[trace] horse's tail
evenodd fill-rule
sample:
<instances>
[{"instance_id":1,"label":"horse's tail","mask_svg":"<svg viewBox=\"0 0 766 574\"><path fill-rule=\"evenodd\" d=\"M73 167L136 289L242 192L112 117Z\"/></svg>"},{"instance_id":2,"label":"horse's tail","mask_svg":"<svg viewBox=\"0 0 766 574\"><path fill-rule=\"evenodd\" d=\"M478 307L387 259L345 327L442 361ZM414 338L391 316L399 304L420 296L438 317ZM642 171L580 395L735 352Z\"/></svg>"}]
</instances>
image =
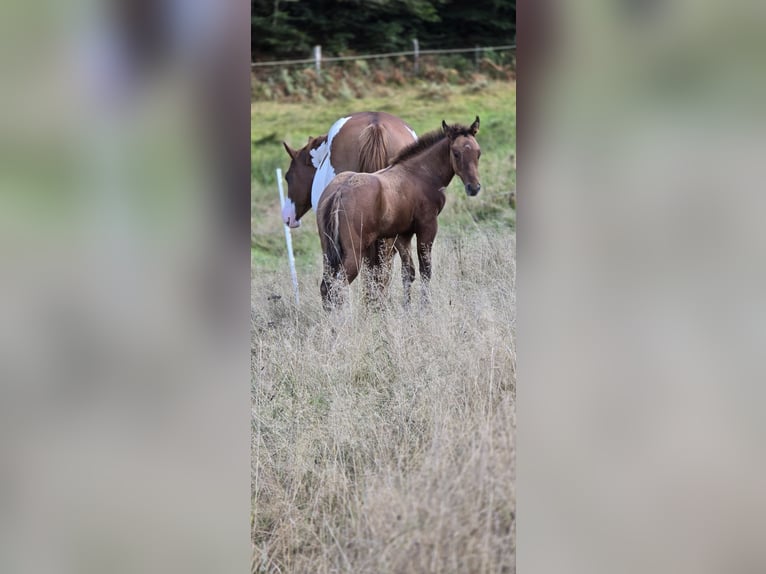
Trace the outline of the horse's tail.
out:
<instances>
[{"instance_id":1,"label":"horse's tail","mask_svg":"<svg viewBox=\"0 0 766 574\"><path fill-rule=\"evenodd\" d=\"M370 173L377 171L384 168L388 165L388 157L384 134L385 128L378 123L372 123L362 130L359 136L359 172Z\"/></svg>"},{"instance_id":2,"label":"horse's tail","mask_svg":"<svg viewBox=\"0 0 766 574\"><path fill-rule=\"evenodd\" d=\"M325 247L325 256L329 266L332 271L337 271L342 264L343 256L343 250L339 235L339 215L341 194L336 191L330 200L324 203L318 214L320 225L320 232L322 236L322 243Z\"/></svg>"}]
</instances>

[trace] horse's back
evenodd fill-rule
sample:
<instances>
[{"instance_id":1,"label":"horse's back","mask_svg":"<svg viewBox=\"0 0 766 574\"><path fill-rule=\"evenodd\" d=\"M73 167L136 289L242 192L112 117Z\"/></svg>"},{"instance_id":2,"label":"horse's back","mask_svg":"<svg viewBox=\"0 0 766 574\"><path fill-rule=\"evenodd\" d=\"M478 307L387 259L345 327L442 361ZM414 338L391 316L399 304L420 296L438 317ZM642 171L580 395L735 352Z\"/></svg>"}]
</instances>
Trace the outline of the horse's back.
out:
<instances>
[{"instance_id":1,"label":"horse's back","mask_svg":"<svg viewBox=\"0 0 766 574\"><path fill-rule=\"evenodd\" d=\"M333 140L333 145L331 151L331 161L336 173L344 171L369 172L376 171L385 167L392 158L402 149L417 139L415 132L400 118L384 112L360 112L351 116L342 126ZM365 146L373 138L379 138L378 144L383 152L383 156L367 163L361 152L365 151Z\"/></svg>"},{"instance_id":2,"label":"horse's back","mask_svg":"<svg viewBox=\"0 0 766 574\"><path fill-rule=\"evenodd\" d=\"M352 193L357 191L368 192L380 190L380 183L375 175L369 173L349 171L344 171L335 176L326 189L326 195L328 192L337 193Z\"/></svg>"},{"instance_id":3,"label":"horse's back","mask_svg":"<svg viewBox=\"0 0 766 574\"><path fill-rule=\"evenodd\" d=\"M330 127L325 145L313 158L317 169L312 183L311 196L312 206L317 208L322 195L332 179L339 173L344 171L363 172L374 172L386 166L399 151L417 139L415 132L400 118L384 112L359 112L339 119Z\"/></svg>"}]
</instances>

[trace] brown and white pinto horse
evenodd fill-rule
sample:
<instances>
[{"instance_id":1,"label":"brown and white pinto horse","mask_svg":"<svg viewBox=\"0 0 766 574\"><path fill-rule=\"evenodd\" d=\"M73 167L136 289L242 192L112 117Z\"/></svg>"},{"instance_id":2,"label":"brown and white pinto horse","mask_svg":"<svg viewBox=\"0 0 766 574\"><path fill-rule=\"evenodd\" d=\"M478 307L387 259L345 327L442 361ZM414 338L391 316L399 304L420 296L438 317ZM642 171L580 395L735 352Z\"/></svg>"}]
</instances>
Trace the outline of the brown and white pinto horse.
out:
<instances>
[{"instance_id":1,"label":"brown and white pinto horse","mask_svg":"<svg viewBox=\"0 0 766 574\"><path fill-rule=\"evenodd\" d=\"M374 172L387 166L397 153L418 139L417 134L401 119L385 112L359 112L337 120L331 127L328 134L314 138L309 137L307 144L299 150L292 149L287 143L282 142L292 161L285 176L288 186L287 196L282 213L283 223L293 228L300 226L300 218L311 208L316 209L325 188L336 174L344 171L363 172ZM374 278L382 287L388 284L390 266L393 253L393 239L386 242L376 242L365 251L364 258L372 265Z\"/></svg>"},{"instance_id":2,"label":"brown and white pinto horse","mask_svg":"<svg viewBox=\"0 0 766 574\"><path fill-rule=\"evenodd\" d=\"M424 299L428 299L428 287L431 276L431 249L438 229L437 218L446 201L445 189L457 173L470 197L476 195L480 189L478 166L481 150L475 137L479 129L478 115L470 127L442 124L442 128L425 135L402 151L387 168L371 174L344 172L335 177L324 191L317 210L317 220L325 263L325 274L320 288L326 309L337 302L335 280L345 277L349 284L357 277L364 251L381 238L395 237L403 247L401 251L405 304L409 304L411 284L415 277L415 271L409 248L412 235L417 234L417 247Z\"/></svg>"}]
</instances>

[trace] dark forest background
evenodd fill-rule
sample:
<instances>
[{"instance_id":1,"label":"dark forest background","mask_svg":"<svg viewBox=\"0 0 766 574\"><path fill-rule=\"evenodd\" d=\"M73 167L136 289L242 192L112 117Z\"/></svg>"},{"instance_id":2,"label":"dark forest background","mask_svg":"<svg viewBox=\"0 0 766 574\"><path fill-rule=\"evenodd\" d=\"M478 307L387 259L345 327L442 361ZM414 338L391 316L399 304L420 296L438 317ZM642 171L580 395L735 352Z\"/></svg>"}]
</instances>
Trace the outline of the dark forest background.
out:
<instances>
[{"instance_id":1,"label":"dark forest background","mask_svg":"<svg viewBox=\"0 0 766 574\"><path fill-rule=\"evenodd\" d=\"M252 18L251 55L254 61L272 59L309 57L314 45L321 44L324 55L376 53L412 49L412 38L418 38L421 49L465 48L509 44L515 41L516 0L335 0L252 0Z\"/></svg>"}]
</instances>

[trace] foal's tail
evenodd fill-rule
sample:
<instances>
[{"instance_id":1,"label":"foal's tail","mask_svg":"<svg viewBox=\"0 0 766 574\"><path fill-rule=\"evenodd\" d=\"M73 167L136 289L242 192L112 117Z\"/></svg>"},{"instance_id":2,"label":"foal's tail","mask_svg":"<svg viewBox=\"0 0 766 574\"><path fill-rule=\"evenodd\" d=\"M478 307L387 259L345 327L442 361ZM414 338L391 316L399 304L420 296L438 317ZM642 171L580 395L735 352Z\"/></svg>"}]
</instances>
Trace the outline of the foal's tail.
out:
<instances>
[{"instance_id":1,"label":"foal's tail","mask_svg":"<svg viewBox=\"0 0 766 574\"><path fill-rule=\"evenodd\" d=\"M359 167L358 171L364 173L371 173L384 168L388 165L388 157L384 135L385 128L378 123L372 123L362 130L359 136Z\"/></svg>"},{"instance_id":2,"label":"foal's tail","mask_svg":"<svg viewBox=\"0 0 766 574\"><path fill-rule=\"evenodd\" d=\"M320 231L326 259L330 269L334 272L338 270L342 264L343 258L343 250L339 235L339 216L341 193L335 192L330 200L324 204L318 214L320 225Z\"/></svg>"}]
</instances>

